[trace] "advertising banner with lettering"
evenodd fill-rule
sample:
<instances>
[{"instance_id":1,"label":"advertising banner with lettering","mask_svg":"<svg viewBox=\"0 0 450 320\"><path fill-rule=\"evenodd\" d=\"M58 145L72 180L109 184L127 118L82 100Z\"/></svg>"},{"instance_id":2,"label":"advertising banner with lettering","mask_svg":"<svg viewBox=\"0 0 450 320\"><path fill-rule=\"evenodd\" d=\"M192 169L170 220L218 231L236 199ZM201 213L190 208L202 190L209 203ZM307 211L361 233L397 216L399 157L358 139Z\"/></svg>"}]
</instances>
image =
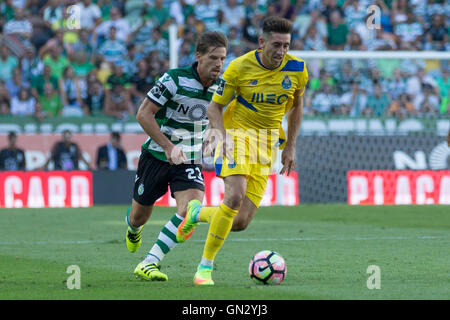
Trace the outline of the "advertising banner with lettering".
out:
<instances>
[{"instance_id":1,"label":"advertising banner with lettering","mask_svg":"<svg viewBox=\"0 0 450 320\"><path fill-rule=\"evenodd\" d=\"M52 207L50 208L65 207L89 207L93 205L92 189L93 185L92 174L90 171L33 171L29 172L13 171L0 172L0 207L9 208L20 208L24 207L35 208Z\"/></svg>"},{"instance_id":2,"label":"advertising banner with lettering","mask_svg":"<svg viewBox=\"0 0 450 320\"><path fill-rule=\"evenodd\" d=\"M413 204L450 204L450 170L439 170L435 171L427 170L398 170L394 171L382 170L375 170L373 171L349 171L347 175L348 189L348 203L352 205L364 204L373 205L380 205L385 204L390 205Z\"/></svg>"}]
</instances>

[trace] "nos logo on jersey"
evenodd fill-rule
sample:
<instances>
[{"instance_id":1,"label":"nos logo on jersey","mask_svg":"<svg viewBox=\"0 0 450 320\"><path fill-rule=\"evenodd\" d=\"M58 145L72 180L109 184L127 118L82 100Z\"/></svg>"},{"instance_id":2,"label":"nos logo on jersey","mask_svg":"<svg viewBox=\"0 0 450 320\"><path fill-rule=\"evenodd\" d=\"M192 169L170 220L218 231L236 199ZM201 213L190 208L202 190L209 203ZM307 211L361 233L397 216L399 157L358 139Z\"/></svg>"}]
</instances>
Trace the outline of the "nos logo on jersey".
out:
<instances>
[{"instance_id":1,"label":"nos logo on jersey","mask_svg":"<svg viewBox=\"0 0 450 320\"><path fill-rule=\"evenodd\" d=\"M182 104L178 107L177 111L182 113L186 115L187 114L190 120L195 121L202 120L206 118L207 107L206 106L201 104L197 104L193 106L186 106Z\"/></svg>"}]
</instances>

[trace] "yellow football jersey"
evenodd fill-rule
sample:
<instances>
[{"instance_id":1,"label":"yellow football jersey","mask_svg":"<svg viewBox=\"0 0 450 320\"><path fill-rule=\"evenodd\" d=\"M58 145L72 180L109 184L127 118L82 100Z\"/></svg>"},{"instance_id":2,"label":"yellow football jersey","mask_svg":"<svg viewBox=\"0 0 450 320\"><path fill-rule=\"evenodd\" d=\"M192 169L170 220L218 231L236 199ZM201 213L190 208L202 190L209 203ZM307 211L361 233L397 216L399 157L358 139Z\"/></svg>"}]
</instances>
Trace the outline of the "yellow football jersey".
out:
<instances>
[{"instance_id":1,"label":"yellow football jersey","mask_svg":"<svg viewBox=\"0 0 450 320\"><path fill-rule=\"evenodd\" d=\"M308 80L307 68L304 61L287 53L277 69L267 69L261 63L258 53L261 49L249 52L233 60L224 73L221 82L212 99L219 104L228 105L224 114L224 125L226 129L280 129L283 116L292 106L295 91L300 91L301 96Z\"/></svg>"}]
</instances>

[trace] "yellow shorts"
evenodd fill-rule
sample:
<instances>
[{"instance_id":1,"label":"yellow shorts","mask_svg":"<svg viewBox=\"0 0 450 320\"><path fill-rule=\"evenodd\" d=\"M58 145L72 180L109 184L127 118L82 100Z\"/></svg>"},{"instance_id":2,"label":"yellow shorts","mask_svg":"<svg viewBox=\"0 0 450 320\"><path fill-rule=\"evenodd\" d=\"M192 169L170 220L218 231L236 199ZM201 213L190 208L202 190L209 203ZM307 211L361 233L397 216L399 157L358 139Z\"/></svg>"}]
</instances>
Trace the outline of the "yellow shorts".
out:
<instances>
[{"instance_id":1,"label":"yellow shorts","mask_svg":"<svg viewBox=\"0 0 450 320\"><path fill-rule=\"evenodd\" d=\"M216 175L223 178L233 175L242 175L246 176L247 180L246 196L251 200L254 205L258 208L264 194L268 178L272 171L272 166L273 160L270 155L270 151L263 150L262 155L255 156L255 152L262 151L255 147L252 143L240 141L242 143L236 143L240 138L235 139L234 160L232 164L222 153L221 143L218 144L215 151L214 162Z\"/></svg>"}]
</instances>

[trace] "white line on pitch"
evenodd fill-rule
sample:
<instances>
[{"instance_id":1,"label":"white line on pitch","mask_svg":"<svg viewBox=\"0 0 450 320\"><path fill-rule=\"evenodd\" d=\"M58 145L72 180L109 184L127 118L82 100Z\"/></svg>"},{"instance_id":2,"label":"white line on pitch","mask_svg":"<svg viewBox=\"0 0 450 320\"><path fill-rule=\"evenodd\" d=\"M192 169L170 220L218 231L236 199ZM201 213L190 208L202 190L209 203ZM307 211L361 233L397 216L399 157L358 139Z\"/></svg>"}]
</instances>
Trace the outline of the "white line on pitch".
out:
<instances>
[{"instance_id":1,"label":"white line on pitch","mask_svg":"<svg viewBox=\"0 0 450 320\"><path fill-rule=\"evenodd\" d=\"M426 235L422 236L409 237L397 236L375 237L330 238L310 237L288 238L230 238L225 241L229 242L251 242L274 241L350 241L365 241L388 240L422 240L445 239L449 239L450 236L435 236ZM116 244L121 240L74 240L72 241L8 241L0 242L0 245L70 245L93 244L109 244L107 243ZM204 242L204 239L193 239L189 242Z\"/></svg>"}]
</instances>

